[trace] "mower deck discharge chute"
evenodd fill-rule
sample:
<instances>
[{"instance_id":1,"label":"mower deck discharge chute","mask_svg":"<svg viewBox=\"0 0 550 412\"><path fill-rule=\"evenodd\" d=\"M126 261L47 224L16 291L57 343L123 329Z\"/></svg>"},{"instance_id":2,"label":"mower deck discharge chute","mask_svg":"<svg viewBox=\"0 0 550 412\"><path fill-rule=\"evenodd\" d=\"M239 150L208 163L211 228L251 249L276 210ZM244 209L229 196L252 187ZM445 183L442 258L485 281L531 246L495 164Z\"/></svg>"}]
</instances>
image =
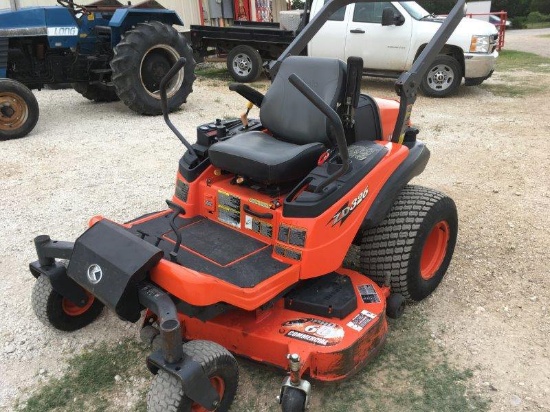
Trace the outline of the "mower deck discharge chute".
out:
<instances>
[{"instance_id":1,"label":"mower deck discharge chute","mask_svg":"<svg viewBox=\"0 0 550 412\"><path fill-rule=\"evenodd\" d=\"M302 377L334 382L349 377L380 351L385 341L388 326L386 317L400 317L406 300L422 300L439 286L454 252L458 224L455 203L441 192L407 184L428 164L429 152L408 120L421 77L464 14L464 0L460 0L412 68L395 84L402 101L376 99L360 93L362 61L351 57L346 64L336 59L301 57L300 52L334 11L354 1L334 0L327 3L270 69L274 81L266 96L242 84L229 87L260 108L260 119L217 120L197 127L197 142L191 145L169 120L166 99L167 84L186 64L181 58L160 83L166 122L187 149L179 163L175 193L166 211L151 213L120 225L97 216L90 221L90 228L73 243L53 241L45 234L34 239L39 260L29 266L37 281L33 290L33 307L40 320L62 330L76 330L94 321L105 304L123 319L137 323L145 309L141 336L156 348L146 362L155 376L148 398L149 411L229 410L237 389L238 369L234 354L289 370L277 398L284 411L303 411L310 400L310 383ZM341 267L351 244L361 247L361 272ZM60 260L69 259L67 268Z\"/></svg>"}]
</instances>

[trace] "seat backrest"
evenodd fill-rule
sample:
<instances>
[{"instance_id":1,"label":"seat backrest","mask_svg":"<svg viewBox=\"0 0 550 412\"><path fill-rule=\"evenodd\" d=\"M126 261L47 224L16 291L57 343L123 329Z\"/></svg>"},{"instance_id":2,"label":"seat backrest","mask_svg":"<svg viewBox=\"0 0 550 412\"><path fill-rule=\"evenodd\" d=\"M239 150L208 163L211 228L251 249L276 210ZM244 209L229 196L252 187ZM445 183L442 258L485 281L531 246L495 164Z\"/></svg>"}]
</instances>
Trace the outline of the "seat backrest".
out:
<instances>
[{"instance_id":1,"label":"seat backrest","mask_svg":"<svg viewBox=\"0 0 550 412\"><path fill-rule=\"evenodd\" d=\"M330 146L331 141L327 118L288 81L289 76L294 73L299 77L310 87L330 106L335 109L342 100L346 83L346 66L341 60L329 58L316 58L301 56L294 56L284 59L272 84L263 100L260 111L260 117L262 124L281 140L300 145L317 142Z\"/></svg>"}]
</instances>

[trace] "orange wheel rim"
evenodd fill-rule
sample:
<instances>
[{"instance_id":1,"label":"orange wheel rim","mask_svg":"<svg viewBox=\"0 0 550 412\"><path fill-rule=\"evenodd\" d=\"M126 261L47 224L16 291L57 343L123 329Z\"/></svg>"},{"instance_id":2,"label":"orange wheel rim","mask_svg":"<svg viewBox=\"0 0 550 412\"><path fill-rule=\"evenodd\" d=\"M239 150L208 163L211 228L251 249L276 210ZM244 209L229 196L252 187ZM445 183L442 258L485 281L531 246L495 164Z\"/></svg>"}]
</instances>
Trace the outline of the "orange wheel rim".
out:
<instances>
[{"instance_id":1,"label":"orange wheel rim","mask_svg":"<svg viewBox=\"0 0 550 412\"><path fill-rule=\"evenodd\" d=\"M87 296L87 301L85 305L81 307L77 305L68 299L64 298L62 300L62 308L65 314L75 317L84 314L92 305L95 299L95 297L88 292L86 292Z\"/></svg>"},{"instance_id":2,"label":"orange wheel rim","mask_svg":"<svg viewBox=\"0 0 550 412\"><path fill-rule=\"evenodd\" d=\"M210 382L215 389L219 395L220 400L220 402L223 397L223 395L225 391L225 384L224 380L220 377L219 376L215 376L210 378ZM191 410L194 412L207 412L209 411L202 406L197 403L193 403Z\"/></svg>"},{"instance_id":3,"label":"orange wheel rim","mask_svg":"<svg viewBox=\"0 0 550 412\"><path fill-rule=\"evenodd\" d=\"M11 130L15 130L21 127L27 120L29 113L28 106L22 97L14 93L8 92L0 93L0 130L8 131Z\"/></svg>"},{"instance_id":4,"label":"orange wheel rim","mask_svg":"<svg viewBox=\"0 0 550 412\"><path fill-rule=\"evenodd\" d=\"M420 273L423 280L428 280L434 277L444 260L450 235L450 229L448 223L445 221L440 221L434 225L428 236L423 248L420 263Z\"/></svg>"}]
</instances>

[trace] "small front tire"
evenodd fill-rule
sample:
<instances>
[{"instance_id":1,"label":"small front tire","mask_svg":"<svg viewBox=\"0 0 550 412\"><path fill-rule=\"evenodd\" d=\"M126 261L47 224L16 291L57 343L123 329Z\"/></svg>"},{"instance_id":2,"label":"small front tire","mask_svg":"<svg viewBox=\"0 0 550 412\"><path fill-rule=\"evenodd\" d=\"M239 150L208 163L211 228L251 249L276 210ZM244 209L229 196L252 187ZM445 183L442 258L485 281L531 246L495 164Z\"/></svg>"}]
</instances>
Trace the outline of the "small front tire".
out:
<instances>
[{"instance_id":1,"label":"small front tire","mask_svg":"<svg viewBox=\"0 0 550 412\"><path fill-rule=\"evenodd\" d=\"M238 384L238 368L236 360L227 349L211 341L194 340L183 344L184 353L202 366L204 372L220 396L221 400L215 412L227 412L235 397ZM152 412L177 412L208 411L187 397L178 378L161 369L155 377L147 396L147 411Z\"/></svg>"},{"instance_id":2,"label":"small front tire","mask_svg":"<svg viewBox=\"0 0 550 412\"><path fill-rule=\"evenodd\" d=\"M40 275L37 279L33 287L31 297L32 307L35 314L40 321L47 326L51 326L59 330L69 332L78 330L88 325L97 319L103 309L104 305L92 295L88 293L88 300L84 306L80 307L58 293L53 289L50 281L45 275Z\"/></svg>"},{"instance_id":3,"label":"small front tire","mask_svg":"<svg viewBox=\"0 0 550 412\"><path fill-rule=\"evenodd\" d=\"M33 130L39 118L39 107L36 98L30 89L21 83L11 79L0 79L0 140L6 140L20 138L25 136Z\"/></svg>"},{"instance_id":4,"label":"small front tire","mask_svg":"<svg viewBox=\"0 0 550 412\"><path fill-rule=\"evenodd\" d=\"M305 411L306 407L306 394L301 390L295 388L289 387L284 387L281 399L281 408L282 412L301 412Z\"/></svg>"}]
</instances>

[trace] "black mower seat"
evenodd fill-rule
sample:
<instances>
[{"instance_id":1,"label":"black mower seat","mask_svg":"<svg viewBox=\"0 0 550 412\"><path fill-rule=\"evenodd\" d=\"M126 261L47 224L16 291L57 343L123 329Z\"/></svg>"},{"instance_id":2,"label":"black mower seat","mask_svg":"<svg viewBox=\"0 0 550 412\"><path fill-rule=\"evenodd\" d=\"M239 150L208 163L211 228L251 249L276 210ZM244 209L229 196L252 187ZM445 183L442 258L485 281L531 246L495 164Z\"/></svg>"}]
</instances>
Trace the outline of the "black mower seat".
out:
<instances>
[{"instance_id":1,"label":"black mower seat","mask_svg":"<svg viewBox=\"0 0 550 412\"><path fill-rule=\"evenodd\" d=\"M345 88L346 66L341 60L336 59L293 56L285 59L282 63L272 85L263 98L260 111L261 122L274 136L255 131L242 134L210 146L209 153L211 162L214 166L238 175L266 184L275 184L301 179L314 168L319 157L325 149L334 146L327 118L288 81L289 76L294 73L307 83L322 99L334 109L342 100Z\"/></svg>"},{"instance_id":2,"label":"black mower seat","mask_svg":"<svg viewBox=\"0 0 550 412\"><path fill-rule=\"evenodd\" d=\"M222 168L247 177L255 181L270 184L296 180L300 179L311 171L312 167L325 149L323 143L311 143L303 145L298 145L278 140L267 134L256 131L238 135L229 140L215 144L214 148L218 154L223 154L222 166L213 162L217 166ZM212 151L209 155L212 159ZM250 156L251 152L255 155Z\"/></svg>"}]
</instances>

